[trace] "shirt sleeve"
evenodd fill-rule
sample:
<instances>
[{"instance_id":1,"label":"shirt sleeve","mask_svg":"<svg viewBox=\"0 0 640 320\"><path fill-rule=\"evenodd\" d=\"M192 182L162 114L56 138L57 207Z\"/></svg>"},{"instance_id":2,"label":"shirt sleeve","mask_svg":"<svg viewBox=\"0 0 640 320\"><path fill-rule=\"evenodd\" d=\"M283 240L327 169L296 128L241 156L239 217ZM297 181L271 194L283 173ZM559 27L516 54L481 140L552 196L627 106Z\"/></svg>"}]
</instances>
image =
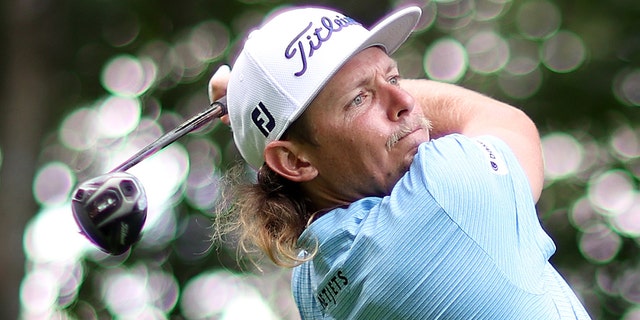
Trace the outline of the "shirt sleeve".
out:
<instances>
[{"instance_id":1,"label":"shirt sleeve","mask_svg":"<svg viewBox=\"0 0 640 320\"><path fill-rule=\"evenodd\" d=\"M544 270L544 265L555 251L555 246L542 227L538 218L528 179L514 154L502 140L491 136L484 136L472 138L456 134L437 139L424 145L416 164L419 169L411 173L421 177L426 189L449 217L454 221L495 260L496 264L508 272L527 272L523 270L514 270L512 258L517 257L523 261L519 265L531 270Z\"/></svg>"},{"instance_id":2,"label":"shirt sleeve","mask_svg":"<svg viewBox=\"0 0 640 320\"><path fill-rule=\"evenodd\" d=\"M418 174L424 173L423 179L426 187L443 208L447 209L453 219L463 224L481 214L496 215L490 210L482 209L488 207L495 207L490 204L500 199L506 203L500 208L513 207L508 204L517 200L530 205L534 205L532 197L527 197L531 192L527 178L511 150L499 139L489 136L472 138L456 134L434 140L422 146L426 149L417 160L420 167Z\"/></svg>"},{"instance_id":3,"label":"shirt sleeve","mask_svg":"<svg viewBox=\"0 0 640 320\"><path fill-rule=\"evenodd\" d=\"M298 308L299 314L302 320L329 320L334 319L323 314L322 310L318 302L314 296L315 290L317 286L311 261L295 267L292 273L292 293L296 304Z\"/></svg>"}]
</instances>

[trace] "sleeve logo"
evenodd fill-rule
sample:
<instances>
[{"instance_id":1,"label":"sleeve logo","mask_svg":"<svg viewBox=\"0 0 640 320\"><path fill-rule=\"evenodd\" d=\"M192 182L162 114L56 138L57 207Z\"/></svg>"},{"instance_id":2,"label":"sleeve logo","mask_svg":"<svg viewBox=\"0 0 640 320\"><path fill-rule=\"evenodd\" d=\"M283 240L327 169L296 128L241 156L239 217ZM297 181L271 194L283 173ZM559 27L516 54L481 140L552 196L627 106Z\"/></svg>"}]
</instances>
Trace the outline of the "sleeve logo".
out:
<instances>
[{"instance_id":1,"label":"sleeve logo","mask_svg":"<svg viewBox=\"0 0 640 320\"><path fill-rule=\"evenodd\" d=\"M481 139L476 139L476 141L479 145L483 152L485 156L485 160L487 161L490 171L495 174L500 175L504 175L508 174L508 169L505 161L501 154L497 151L493 145L488 142L480 140Z\"/></svg>"}]
</instances>

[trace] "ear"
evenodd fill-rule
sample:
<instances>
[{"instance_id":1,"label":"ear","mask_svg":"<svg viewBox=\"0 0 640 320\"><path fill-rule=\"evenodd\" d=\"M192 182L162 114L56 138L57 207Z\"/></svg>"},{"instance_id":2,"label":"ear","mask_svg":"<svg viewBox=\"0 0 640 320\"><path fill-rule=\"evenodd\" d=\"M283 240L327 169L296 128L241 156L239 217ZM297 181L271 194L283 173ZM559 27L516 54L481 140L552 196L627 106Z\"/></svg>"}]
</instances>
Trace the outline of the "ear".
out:
<instances>
[{"instance_id":1,"label":"ear","mask_svg":"<svg viewBox=\"0 0 640 320\"><path fill-rule=\"evenodd\" d=\"M316 168L308 160L300 145L298 145L290 141L279 140L268 143L264 151L265 161L271 169L286 179L296 182L302 182L309 181L315 178L318 173Z\"/></svg>"}]
</instances>

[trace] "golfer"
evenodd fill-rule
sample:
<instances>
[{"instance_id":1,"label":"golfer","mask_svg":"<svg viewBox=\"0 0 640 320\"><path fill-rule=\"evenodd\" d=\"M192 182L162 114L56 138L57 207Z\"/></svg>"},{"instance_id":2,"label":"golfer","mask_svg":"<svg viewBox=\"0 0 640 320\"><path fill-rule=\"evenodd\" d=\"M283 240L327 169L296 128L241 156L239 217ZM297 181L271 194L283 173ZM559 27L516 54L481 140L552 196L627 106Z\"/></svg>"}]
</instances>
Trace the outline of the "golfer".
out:
<instances>
[{"instance_id":1,"label":"golfer","mask_svg":"<svg viewBox=\"0 0 640 320\"><path fill-rule=\"evenodd\" d=\"M549 262L556 246L540 225L535 206L543 187L543 164L539 135L533 122L521 110L457 86L432 81L402 79L395 61L389 56L407 39L420 18L420 8L410 7L394 12L369 29L347 15L324 8L304 7L283 10L266 19L266 23L250 34L229 73L218 72L209 83L212 100L227 94L230 124L236 146L247 163L258 171L255 182L234 185L233 225L240 227L242 248L258 247L276 264L293 268L292 289L302 319L589 319L577 296Z\"/></svg>"}]
</instances>

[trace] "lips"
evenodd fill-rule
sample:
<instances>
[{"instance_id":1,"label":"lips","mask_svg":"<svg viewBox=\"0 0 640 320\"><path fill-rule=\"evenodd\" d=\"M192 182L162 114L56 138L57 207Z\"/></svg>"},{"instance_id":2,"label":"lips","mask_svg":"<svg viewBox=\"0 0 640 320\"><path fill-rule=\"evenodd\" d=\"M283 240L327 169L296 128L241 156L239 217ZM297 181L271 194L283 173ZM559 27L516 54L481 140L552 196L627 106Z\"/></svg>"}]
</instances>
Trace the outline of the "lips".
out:
<instances>
[{"instance_id":1,"label":"lips","mask_svg":"<svg viewBox=\"0 0 640 320\"><path fill-rule=\"evenodd\" d=\"M386 144L387 149L389 150L393 148L397 143L405 138L411 134L421 129L421 127L409 128L405 128L404 126L403 128L390 136Z\"/></svg>"},{"instance_id":2,"label":"lips","mask_svg":"<svg viewBox=\"0 0 640 320\"><path fill-rule=\"evenodd\" d=\"M400 129L391 135L387 141L386 146L387 150L391 150L397 143L405 138L410 135L420 130L430 130L430 122L426 119L422 118L418 118L408 123L403 124Z\"/></svg>"},{"instance_id":3,"label":"lips","mask_svg":"<svg viewBox=\"0 0 640 320\"><path fill-rule=\"evenodd\" d=\"M398 141L402 140L406 137L422 129L422 127L418 127L416 128L404 135L400 137L400 139Z\"/></svg>"}]
</instances>

